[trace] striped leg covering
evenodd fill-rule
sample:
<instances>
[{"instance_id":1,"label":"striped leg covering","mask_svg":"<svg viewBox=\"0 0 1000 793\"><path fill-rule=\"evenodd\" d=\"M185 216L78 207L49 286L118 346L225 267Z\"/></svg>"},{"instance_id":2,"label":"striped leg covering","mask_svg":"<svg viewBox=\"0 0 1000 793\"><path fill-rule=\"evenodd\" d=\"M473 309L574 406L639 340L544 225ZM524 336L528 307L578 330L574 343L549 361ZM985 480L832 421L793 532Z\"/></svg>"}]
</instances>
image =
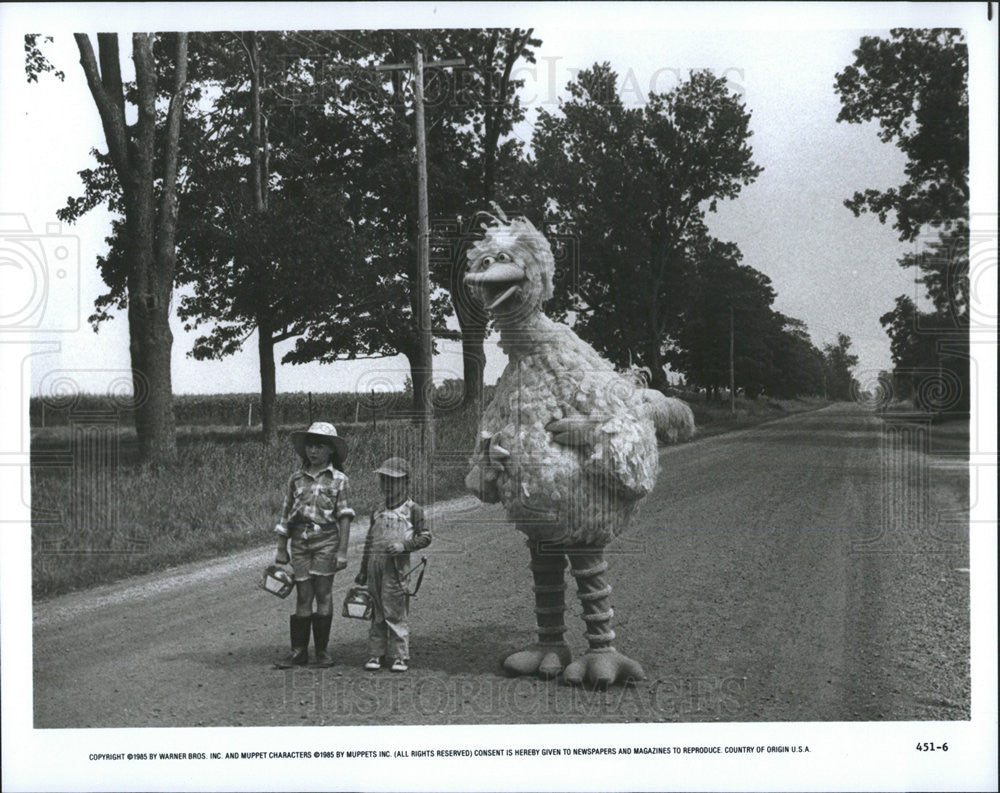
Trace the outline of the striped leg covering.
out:
<instances>
[{"instance_id":1,"label":"striped leg covering","mask_svg":"<svg viewBox=\"0 0 1000 793\"><path fill-rule=\"evenodd\" d=\"M599 689L614 683L631 683L645 678L645 674L640 664L617 651L612 645L615 635L610 625L614 612L610 603L611 587L604 578L608 567L602 548L567 548L572 573L577 582L578 596L583 608L583 619L586 625L585 635L590 648L585 655L566 666L563 677L566 681L573 684L589 684Z\"/></svg>"},{"instance_id":2,"label":"striped leg covering","mask_svg":"<svg viewBox=\"0 0 1000 793\"><path fill-rule=\"evenodd\" d=\"M563 643L562 635L567 631L564 621L566 584L564 580L564 571L567 565L567 558L562 552L543 548L534 543L530 546L531 554L530 568L534 579L533 589L535 596L535 609L539 644Z\"/></svg>"},{"instance_id":3,"label":"striped leg covering","mask_svg":"<svg viewBox=\"0 0 1000 793\"><path fill-rule=\"evenodd\" d=\"M562 550L529 543L531 554L530 568L532 572L538 642L506 657L502 664L505 671L513 675L538 675L548 680L559 675L571 660L570 649L562 638L567 629L564 622L566 584L564 580L564 572L567 565L566 556Z\"/></svg>"},{"instance_id":4,"label":"striped leg covering","mask_svg":"<svg viewBox=\"0 0 1000 793\"><path fill-rule=\"evenodd\" d=\"M591 650L613 650L612 643L616 635L609 625L614 613L610 602L611 586L605 581L604 574L608 568L602 550L582 550L574 549L570 551L571 574L577 581L578 596L583 608L583 619L587 625L585 635Z\"/></svg>"}]
</instances>

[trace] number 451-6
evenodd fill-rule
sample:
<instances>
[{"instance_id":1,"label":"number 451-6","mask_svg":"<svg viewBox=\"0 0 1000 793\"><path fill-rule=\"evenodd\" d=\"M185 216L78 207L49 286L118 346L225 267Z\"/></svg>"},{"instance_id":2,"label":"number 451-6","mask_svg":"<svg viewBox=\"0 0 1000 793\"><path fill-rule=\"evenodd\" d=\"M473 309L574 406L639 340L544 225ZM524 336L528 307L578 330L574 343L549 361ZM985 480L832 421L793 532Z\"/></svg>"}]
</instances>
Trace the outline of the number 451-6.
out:
<instances>
[{"instance_id":1,"label":"number 451-6","mask_svg":"<svg viewBox=\"0 0 1000 793\"><path fill-rule=\"evenodd\" d=\"M916 751L948 751L948 746L947 742L937 745L930 742L925 742L919 743L919 741L916 745Z\"/></svg>"}]
</instances>

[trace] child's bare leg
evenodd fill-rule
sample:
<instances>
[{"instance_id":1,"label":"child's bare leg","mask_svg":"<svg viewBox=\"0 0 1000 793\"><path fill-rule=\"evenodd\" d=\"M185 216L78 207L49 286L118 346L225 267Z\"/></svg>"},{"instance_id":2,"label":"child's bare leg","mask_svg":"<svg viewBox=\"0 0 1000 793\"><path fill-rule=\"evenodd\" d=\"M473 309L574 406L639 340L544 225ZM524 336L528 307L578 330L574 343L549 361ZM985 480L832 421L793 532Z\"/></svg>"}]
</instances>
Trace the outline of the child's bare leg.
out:
<instances>
[{"instance_id":1,"label":"child's bare leg","mask_svg":"<svg viewBox=\"0 0 1000 793\"><path fill-rule=\"evenodd\" d=\"M296 592L297 596L296 611L296 615L300 617L310 617L312 613L312 605L314 597L314 590L313 580L306 580L296 581Z\"/></svg>"},{"instance_id":2,"label":"child's bare leg","mask_svg":"<svg viewBox=\"0 0 1000 793\"><path fill-rule=\"evenodd\" d=\"M316 609L315 613L321 615L331 615L333 611L332 588L334 575L326 575L324 576L312 576L312 583L316 604Z\"/></svg>"}]
</instances>

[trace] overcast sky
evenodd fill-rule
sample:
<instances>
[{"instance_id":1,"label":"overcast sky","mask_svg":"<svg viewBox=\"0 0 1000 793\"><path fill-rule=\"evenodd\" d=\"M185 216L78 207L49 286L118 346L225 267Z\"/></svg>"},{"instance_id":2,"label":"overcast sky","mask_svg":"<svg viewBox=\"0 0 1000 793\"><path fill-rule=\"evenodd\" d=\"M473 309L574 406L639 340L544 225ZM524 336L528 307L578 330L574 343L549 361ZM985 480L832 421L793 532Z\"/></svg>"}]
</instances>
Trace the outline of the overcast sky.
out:
<instances>
[{"instance_id":1,"label":"overcast sky","mask_svg":"<svg viewBox=\"0 0 1000 793\"><path fill-rule=\"evenodd\" d=\"M574 71L607 60L621 77L620 87L627 103L641 103L650 89L669 90L687 70L707 67L726 75L751 112L752 149L764 173L735 200L722 203L708 222L713 235L739 244L746 263L769 275L777 292L776 309L805 321L817 347L845 332L853 339L862 381L891 364L887 338L877 320L901 293L917 295L912 276L895 262L915 245L898 243L896 231L866 214L857 219L842 204L854 191L900 184L904 160L893 145L879 142L873 125L836 124L839 101L833 90L834 74L849 64L862 34L882 34L894 26L964 25L982 6L942 7L923 5L728 7L695 8L675 4L619 7L559 5L505 9L501 6L375 9L356 6L319 9L248 7L238 21L217 9L168 12L158 7L116 7L111 26L107 13L93 8L10 8L3 10L0 163L2 167L2 209L7 236L20 234L21 212L35 234L50 235L40 243L49 259L50 278L44 294L29 271L5 266L0 317L30 325L45 310L31 367L31 393L46 393L68 373L83 391L103 392L128 371L127 325L123 315L105 324L96 336L85 321L103 287L94 263L109 229L107 214L96 210L72 227L47 228L68 196L81 194L78 170L92 165L91 147L107 150L97 112L86 86L71 31L100 29L351 28L370 26L533 26L541 41L535 66L523 65L523 98L529 107L529 120L516 131L527 139L539 108L555 110ZM195 336L174 323L173 381L175 393L258 391L255 338L248 339L244 352L222 362L198 362L186 357ZM277 368L278 391L341 391L385 381L401 384L408 370L404 358ZM64 84L44 75L38 85L24 85L22 35L35 31L56 36L46 54L67 75ZM437 380L462 374L458 344L444 342L435 363ZM494 381L506 362L494 344L488 345L487 381ZM55 258L63 247L71 253L64 268ZM128 38L123 38L123 62L131 56Z\"/></svg>"}]
</instances>

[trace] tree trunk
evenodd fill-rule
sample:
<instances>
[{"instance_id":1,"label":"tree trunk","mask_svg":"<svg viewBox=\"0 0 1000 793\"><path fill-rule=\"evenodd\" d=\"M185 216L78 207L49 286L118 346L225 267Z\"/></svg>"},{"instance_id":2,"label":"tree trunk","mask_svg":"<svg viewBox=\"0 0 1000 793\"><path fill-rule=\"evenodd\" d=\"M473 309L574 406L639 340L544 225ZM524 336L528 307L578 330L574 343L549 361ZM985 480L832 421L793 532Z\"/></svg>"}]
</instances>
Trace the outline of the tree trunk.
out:
<instances>
[{"instance_id":1,"label":"tree trunk","mask_svg":"<svg viewBox=\"0 0 1000 793\"><path fill-rule=\"evenodd\" d=\"M486 359L484 347L484 341L486 334L485 324L476 323L462 327L463 361L463 379L465 387L463 398L463 406L473 406L480 410L483 402L484 384L484 372Z\"/></svg>"},{"instance_id":2,"label":"tree trunk","mask_svg":"<svg viewBox=\"0 0 1000 793\"><path fill-rule=\"evenodd\" d=\"M274 408L276 397L276 375L274 359L274 332L270 291L266 287L265 271L269 263L261 258L258 251L249 258L260 270L259 284L262 288L256 291L259 365L261 392L262 439L265 444L272 444L277 439L277 428L274 416ZM249 65L251 86L250 95L250 177L255 217L261 218L267 211L268 178L266 164L266 144L264 139L261 106L261 93L262 73L259 40L256 33L250 33L249 52Z\"/></svg>"},{"instance_id":3,"label":"tree trunk","mask_svg":"<svg viewBox=\"0 0 1000 793\"><path fill-rule=\"evenodd\" d=\"M651 371L651 379L650 388L663 390L668 384L666 375L663 369L663 359L661 354L660 339L651 339L647 347L647 360L645 363Z\"/></svg>"},{"instance_id":4,"label":"tree trunk","mask_svg":"<svg viewBox=\"0 0 1000 793\"><path fill-rule=\"evenodd\" d=\"M258 345L261 391L262 440L266 443L272 443L277 437L277 425L275 419L276 381L276 370L274 360L274 348L273 329L269 315L265 312L257 316Z\"/></svg>"},{"instance_id":5,"label":"tree trunk","mask_svg":"<svg viewBox=\"0 0 1000 793\"><path fill-rule=\"evenodd\" d=\"M486 336L487 314L462 281L467 271L467 261L459 260L452 263L450 288L452 303L456 313L462 337L464 394L463 399L463 406L481 405L483 390L483 376L485 364L484 340Z\"/></svg>"},{"instance_id":6,"label":"tree trunk","mask_svg":"<svg viewBox=\"0 0 1000 793\"><path fill-rule=\"evenodd\" d=\"M176 455L175 423L172 406L170 304L176 263L177 179L179 141L187 63L187 34L177 34L174 84L162 137L162 170L158 204L154 184L157 157L156 92L157 79L152 41L149 34L133 33L133 59L135 63L137 120L130 128L126 123L117 38L116 34L99 34L100 72L88 35L75 35L88 85L101 117L110 155L123 189L129 260L127 288L130 355L135 399L135 423L142 461L167 461Z\"/></svg>"},{"instance_id":7,"label":"tree trunk","mask_svg":"<svg viewBox=\"0 0 1000 793\"><path fill-rule=\"evenodd\" d=\"M508 89L512 70L524 45L529 39L533 29L522 32L515 29L507 41L502 70L495 92L496 102L492 95L492 63L499 35L493 35L485 64L491 71L487 81L486 114L484 128L482 168L482 201L484 210L495 200L498 144L505 116L509 109ZM482 406L485 359L484 343L488 318L485 311L472 302L471 294L460 282L465 273L465 262L455 262L452 269L451 295L462 335L464 392L463 406Z\"/></svg>"},{"instance_id":8,"label":"tree trunk","mask_svg":"<svg viewBox=\"0 0 1000 793\"><path fill-rule=\"evenodd\" d=\"M130 278L128 297L129 344L135 402L135 423L141 458L145 461L161 461L170 459L176 454L175 427L172 400L171 363L172 333L169 324L169 298L164 301L156 296L163 293L162 288L153 290L139 285L141 278Z\"/></svg>"}]
</instances>

